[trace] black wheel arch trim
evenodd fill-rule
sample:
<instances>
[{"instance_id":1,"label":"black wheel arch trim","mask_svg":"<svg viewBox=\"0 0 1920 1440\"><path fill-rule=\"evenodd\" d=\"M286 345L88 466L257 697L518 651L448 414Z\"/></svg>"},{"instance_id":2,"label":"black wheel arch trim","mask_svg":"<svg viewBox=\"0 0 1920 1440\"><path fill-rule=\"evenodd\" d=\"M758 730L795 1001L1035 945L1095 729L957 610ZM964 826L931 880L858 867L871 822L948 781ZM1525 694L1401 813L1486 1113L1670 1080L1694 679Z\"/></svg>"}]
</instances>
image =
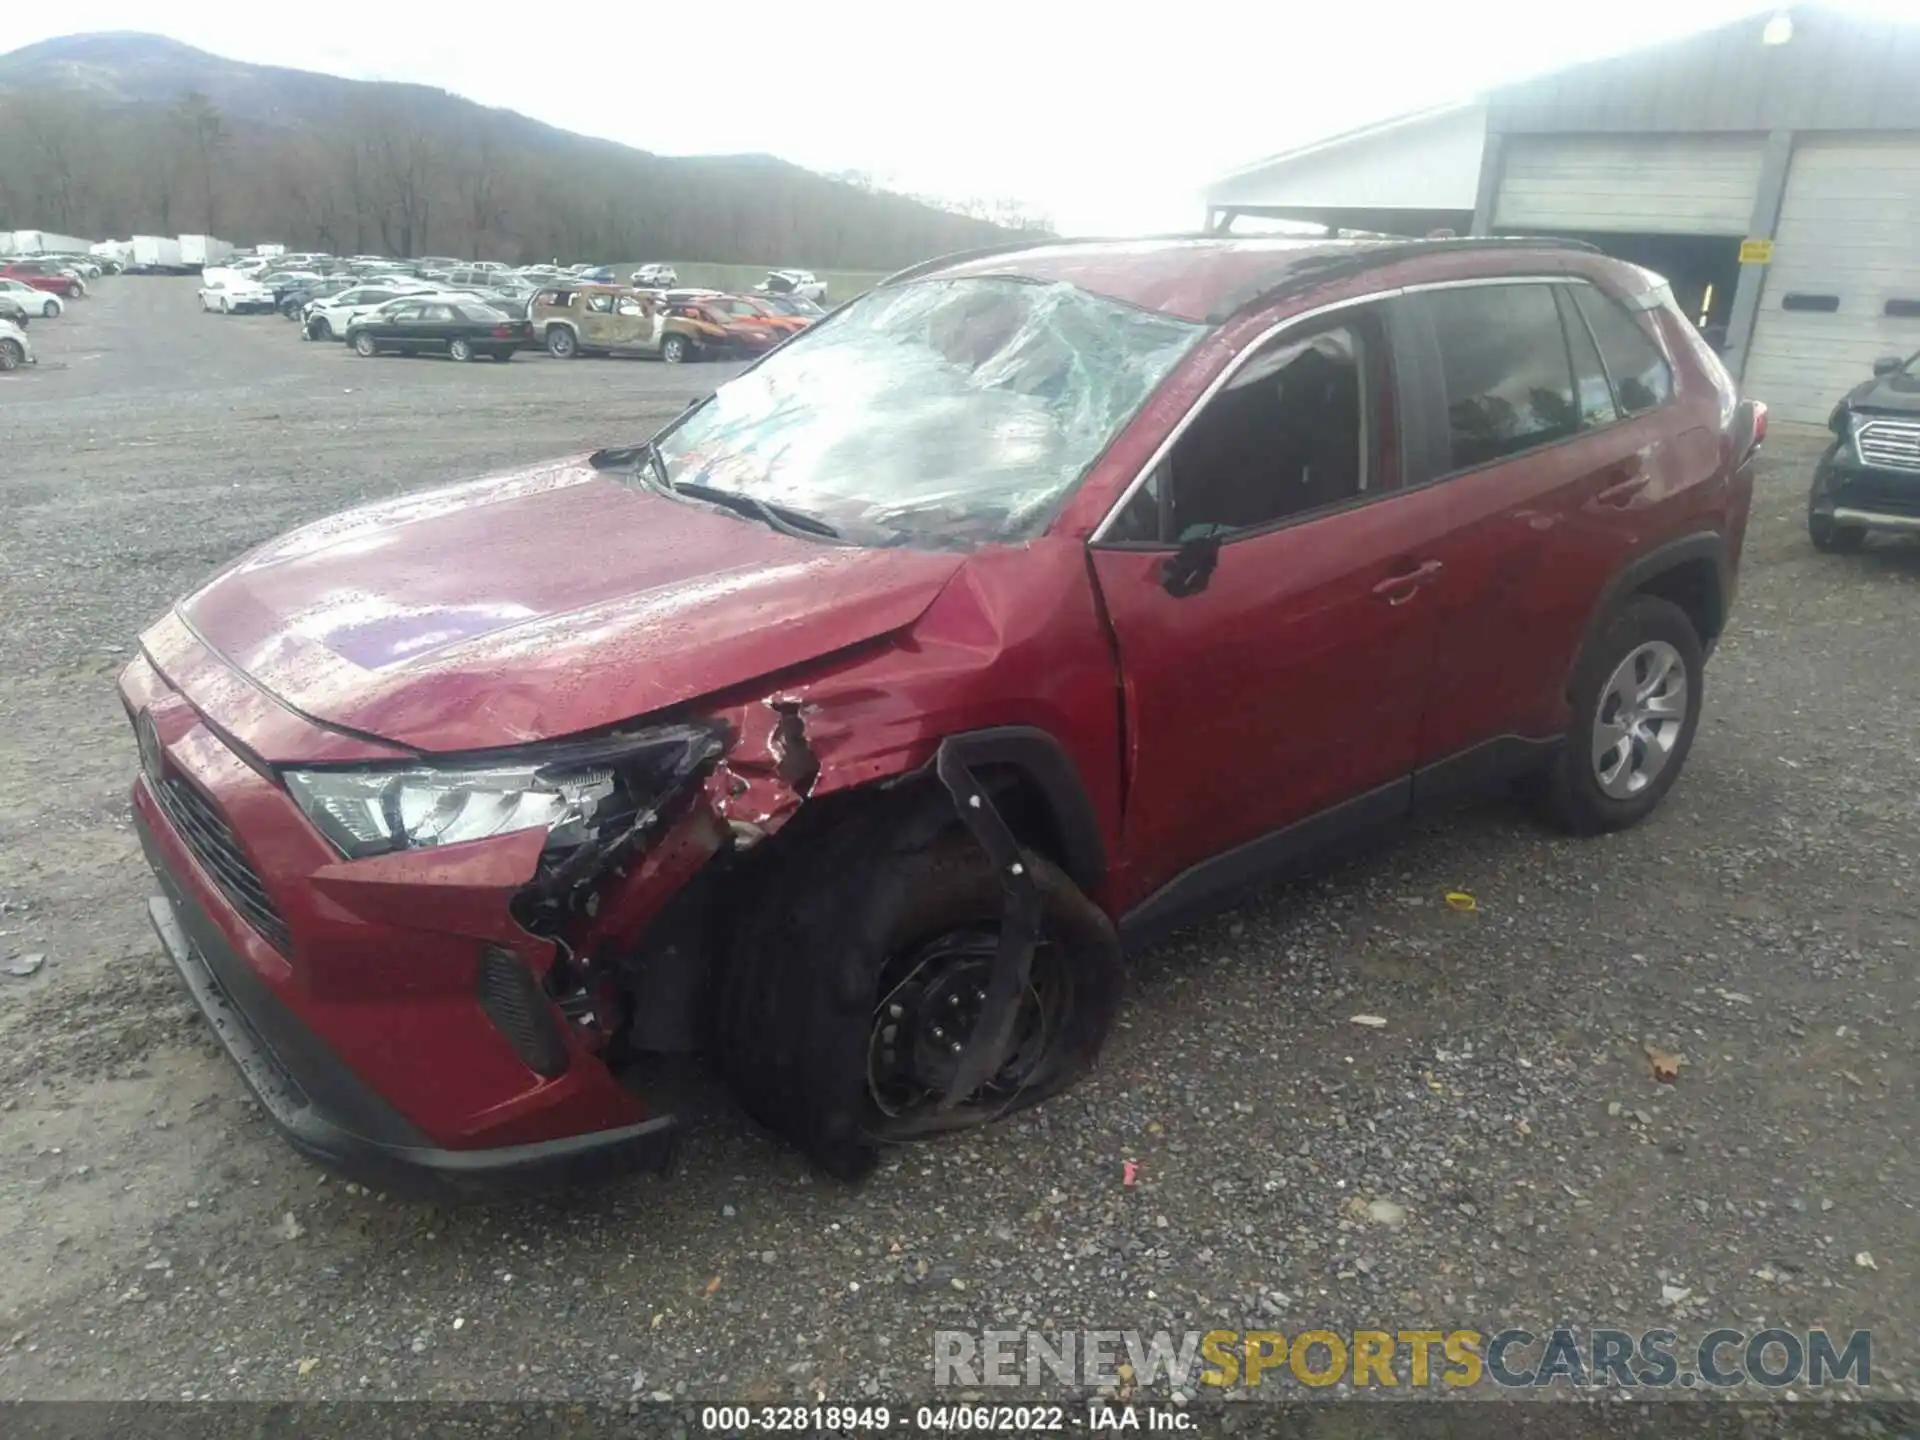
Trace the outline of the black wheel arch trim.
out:
<instances>
[{"instance_id":1,"label":"black wheel arch trim","mask_svg":"<svg viewBox=\"0 0 1920 1440\"><path fill-rule=\"evenodd\" d=\"M1729 569L1726 538L1719 531L1708 530L1691 533L1663 543L1634 555L1603 585L1587 624L1581 652L1626 597L1645 589L1649 582L1683 565L1706 560L1714 576L1714 599L1718 622L1712 634L1700 635L1703 648L1709 655L1725 625L1732 598L1732 576ZM1568 671L1568 685L1580 658L1576 654Z\"/></svg>"},{"instance_id":2,"label":"black wheel arch trim","mask_svg":"<svg viewBox=\"0 0 1920 1440\"><path fill-rule=\"evenodd\" d=\"M1034 726L1012 725L951 734L941 741L939 750L954 756L972 771L1000 768L1013 770L1031 784L1045 805L1059 837L1062 850L1060 865L1083 891L1099 886L1107 876L1108 858L1095 807L1076 766L1059 741L1047 731ZM933 773L936 764L931 760L921 773Z\"/></svg>"}]
</instances>

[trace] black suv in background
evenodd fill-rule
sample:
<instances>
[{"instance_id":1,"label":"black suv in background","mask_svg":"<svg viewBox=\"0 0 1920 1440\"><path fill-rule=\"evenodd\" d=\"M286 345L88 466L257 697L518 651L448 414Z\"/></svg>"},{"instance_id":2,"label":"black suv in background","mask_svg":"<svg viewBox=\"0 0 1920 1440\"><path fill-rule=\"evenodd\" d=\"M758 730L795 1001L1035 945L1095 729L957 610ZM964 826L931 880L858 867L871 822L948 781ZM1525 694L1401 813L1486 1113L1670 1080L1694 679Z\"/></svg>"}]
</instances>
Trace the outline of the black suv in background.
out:
<instances>
[{"instance_id":1,"label":"black suv in background","mask_svg":"<svg viewBox=\"0 0 1920 1440\"><path fill-rule=\"evenodd\" d=\"M1920 534L1920 352L1905 359L1890 355L1874 362L1873 377L1853 389L1837 405L1828 422L1837 438L1817 465L1809 498L1808 525L1813 544L1822 551L1858 549L1869 531Z\"/></svg>"}]
</instances>

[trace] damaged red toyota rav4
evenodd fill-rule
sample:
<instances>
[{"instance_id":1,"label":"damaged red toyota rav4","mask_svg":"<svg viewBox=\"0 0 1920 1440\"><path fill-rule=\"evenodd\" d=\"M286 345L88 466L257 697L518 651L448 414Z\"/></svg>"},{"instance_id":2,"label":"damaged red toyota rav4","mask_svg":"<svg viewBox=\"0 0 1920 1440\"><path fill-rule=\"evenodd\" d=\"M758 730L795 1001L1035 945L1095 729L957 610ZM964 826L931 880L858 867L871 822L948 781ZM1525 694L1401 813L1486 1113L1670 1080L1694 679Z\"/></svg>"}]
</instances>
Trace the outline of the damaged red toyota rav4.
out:
<instances>
[{"instance_id":1,"label":"damaged red toyota rav4","mask_svg":"<svg viewBox=\"0 0 1920 1440\"><path fill-rule=\"evenodd\" d=\"M883 1144L982 1123L1062 1090L1090 1067L1117 1013L1125 950L1332 845L1492 785L1520 782L1577 833L1630 825L1655 808L1681 771L1701 709L1703 667L1729 611L1764 424L1652 274L1554 241L1301 242L1226 238L1039 246L951 258L902 273L790 341L643 443L373 505L309 525L242 557L154 623L120 682L141 758L133 812L162 891L151 912L165 949L268 1113L301 1150L378 1184L550 1183L666 1158L676 1121L628 1083L636 1056L710 1049L747 1109L838 1175L860 1174Z\"/></svg>"}]
</instances>

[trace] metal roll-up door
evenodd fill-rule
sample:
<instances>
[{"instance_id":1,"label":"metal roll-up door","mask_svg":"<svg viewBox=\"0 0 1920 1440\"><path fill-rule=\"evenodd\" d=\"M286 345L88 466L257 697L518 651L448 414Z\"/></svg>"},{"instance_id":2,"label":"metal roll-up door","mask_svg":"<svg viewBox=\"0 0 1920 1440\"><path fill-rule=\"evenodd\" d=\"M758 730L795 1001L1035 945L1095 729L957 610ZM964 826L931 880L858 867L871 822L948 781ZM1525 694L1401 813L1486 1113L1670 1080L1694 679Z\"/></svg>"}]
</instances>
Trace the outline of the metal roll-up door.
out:
<instances>
[{"instance_id":1,"label":"metal roll-up door","mask_svg":"<svg viewBox=\"0 0 1920 1440\"><path fill-rule=\"evenodd\" d=\"M1842 394L1870 376L1873 359L1883 354L1909 355L1920 349L1920 136L1805 136L1796 143L1743 379L1743 390L1764 401L1783 420L1823 423Z\"/></svg>"},{"instance_id":2,"label":"metal roll-up door","mask_svg":"<svg viewBox=\"0 0 1920 1440\"><path fill-rule=\"evenodd\" d=\"M1760 174L1763 136L1513 136L1506 142L1494 215L1495 230L1522 230L1743 236L1751 218Z\"/></svg>"}]
</instances>

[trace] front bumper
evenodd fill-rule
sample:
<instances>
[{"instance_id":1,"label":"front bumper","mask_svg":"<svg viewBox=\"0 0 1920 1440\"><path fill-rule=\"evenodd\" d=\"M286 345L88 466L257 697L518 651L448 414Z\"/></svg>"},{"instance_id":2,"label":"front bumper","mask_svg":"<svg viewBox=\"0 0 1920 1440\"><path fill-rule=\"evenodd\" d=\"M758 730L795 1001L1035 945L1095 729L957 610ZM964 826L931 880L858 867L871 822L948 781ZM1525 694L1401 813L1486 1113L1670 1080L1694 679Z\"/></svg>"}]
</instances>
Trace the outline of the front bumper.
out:
<instances>
[{"instance_id":1,"label":"front bumper","mask_svg":"<svg viewBox=\"0 0 1920 1440\"><path fill-rule=\"evenodd\" d=\"M614 1129L540 1142L480 1150L436 1148L423 1133L346 1068L278 999L225 940L212 918L168 868L151 823L137 807L134 814L143 847L164 893L148 902L150 922L190 995L272 1123L296 1149L343 1175L379 1189L433 1197L510 1189L548 1191L572 1187L635 1170L665 1170L671 1163L678 1125L670 1114Z\"/></svg>"},{"instance_id":2,"label":"front bumper","mask_svg":"<svg viewBox=\"0 0 1920 1440\"><path fill-rule=\"evenodd\" d=\"M535 1071L522 1036L497 1017L501 966L482 961L507 951L531 988L523 1014L536 1028L548 1004L536 985L552 949L516 926L507 907L529 873L537 838L509 836L442 850L343 863L306 821L263 762L244 760L143 654L122 674L122 699L153 733L131 796L136 829L163 893L151 916L171 960L270 1118L306 1154L379 1187L441 1194L513 1183L548 1189L615 1170L666 1165L675 1121L649 1113L555 1009L546 1032L567 1051L563 1066ZM325 756L326 735L238 684L184 644L166 651L177 673L220 711L230 730L273 753L288 742Z\"/></svg>"},{"instance_id":3,"label":"front bumper","mask_svg":"<svg viewBox=\"0 0 1920 1440\"><path fill-rule=\"evenodd\" d=\"M1830 514L1836 524L1892 532L1920 532L1920 471L1863 465L1853 454L1850 443L1835 447L1822 461L1816 480L1816 511Z\"/></svg>"}]
</instances>

